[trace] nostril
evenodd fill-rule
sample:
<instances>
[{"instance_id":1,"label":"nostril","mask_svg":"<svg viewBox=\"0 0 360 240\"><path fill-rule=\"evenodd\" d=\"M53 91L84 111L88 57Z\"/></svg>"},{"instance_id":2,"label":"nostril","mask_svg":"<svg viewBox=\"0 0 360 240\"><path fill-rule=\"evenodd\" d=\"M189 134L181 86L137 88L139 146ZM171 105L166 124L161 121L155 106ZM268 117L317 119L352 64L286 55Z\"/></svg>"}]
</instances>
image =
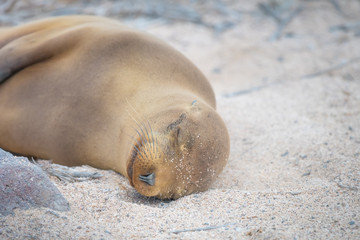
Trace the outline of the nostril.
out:
<instances>
[{"instance_id":1,"label":"nostril","mask_svg":"<svg viewBox=\"0 0 360 240\"><path fill-rule=\"evenodd\" d=\"M139 175L139 180L148 184L152 186L155 184L155 173L150 173L152 174L143 175Z\"/></svg>"}]
</instances>

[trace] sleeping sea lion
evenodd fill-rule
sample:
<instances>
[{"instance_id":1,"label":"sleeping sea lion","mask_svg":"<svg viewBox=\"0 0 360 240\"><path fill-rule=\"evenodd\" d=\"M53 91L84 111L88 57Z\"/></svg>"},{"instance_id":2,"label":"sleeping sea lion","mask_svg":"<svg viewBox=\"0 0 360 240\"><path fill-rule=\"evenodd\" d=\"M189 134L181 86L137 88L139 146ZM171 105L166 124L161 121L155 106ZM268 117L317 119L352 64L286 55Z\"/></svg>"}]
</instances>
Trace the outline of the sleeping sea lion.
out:
<instances>
[{"instance_id":1,"label":"sleeping sea lion","mask_svg":"<svg viewBox=\"0 0 360 240\"><path fill-rule=\"evenodd\" d=\"M176 199L187 194L206 190L223 169L228 159L230 146L227 128L217 112L214 93L208 81L195 65L180 53L162 41L148 34L131 29L114 20L92 16L66 16L46 19L2 30L0 37L0 147L16 154L44 159L50 159L57 163L69 166L86 164L97 168L114 170L126 176L140 194L165 199Z\"/></svg>"}]
</instances>

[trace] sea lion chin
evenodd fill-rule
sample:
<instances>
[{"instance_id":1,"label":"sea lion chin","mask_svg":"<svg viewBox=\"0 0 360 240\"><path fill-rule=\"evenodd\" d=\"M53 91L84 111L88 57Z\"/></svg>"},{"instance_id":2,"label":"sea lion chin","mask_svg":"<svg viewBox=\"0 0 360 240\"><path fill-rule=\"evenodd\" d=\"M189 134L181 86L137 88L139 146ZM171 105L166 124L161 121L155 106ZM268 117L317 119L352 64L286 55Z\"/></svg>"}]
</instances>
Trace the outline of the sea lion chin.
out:
<instances>
[{"instance_id":1,"label":"sea lion chin","mask_svg":"<svg viewBox=\"0 0 360 240\"><path fill-rule=\"evenodd\" d=\"M52 160L56 163L71 166L86 164L101 169L112 169L127 177L132 186L142 195L166 199L174 199L196 192L205 191L220 173L227 162L230 146L228 133L224 123L216 111L215 95L209 83L202 73L183 55L162 41L147 34L126 27L116 21L105 18L90 16L67 16L46 19L4 29L0 37L0 147L8 151L21 155Z\"/></svg>"}]
</instances>

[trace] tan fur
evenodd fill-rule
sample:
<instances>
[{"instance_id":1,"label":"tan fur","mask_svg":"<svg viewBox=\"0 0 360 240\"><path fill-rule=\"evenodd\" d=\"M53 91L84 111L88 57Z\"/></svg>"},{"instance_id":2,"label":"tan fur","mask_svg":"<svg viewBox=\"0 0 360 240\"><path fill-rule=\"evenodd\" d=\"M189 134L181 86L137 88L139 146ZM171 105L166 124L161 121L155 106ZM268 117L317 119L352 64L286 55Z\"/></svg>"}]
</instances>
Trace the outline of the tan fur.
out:
<instances>
[{"instance_id":1,"label":"tan fur","mask_svg":"<svg viewBox=\"0 0 360 240\"><path fill-rule=\"evenodd\" d=\"M85 164L104 169L112 169L128 177L132 185L143 195L164 198L176 198L198 191L206 190L225 165L229 152L229 138L225 125L215 110L215 97L210 85L201 72L181 54L161 41L147 34L132 30L115 21L104 18L89 16L72 16L47 19L7 29L0 37L0 147L14 153L46 159L69 166ZM155 186L151 186L139 180L139 175L144 175L156 172Z\"/></svg>"}]
</instances>

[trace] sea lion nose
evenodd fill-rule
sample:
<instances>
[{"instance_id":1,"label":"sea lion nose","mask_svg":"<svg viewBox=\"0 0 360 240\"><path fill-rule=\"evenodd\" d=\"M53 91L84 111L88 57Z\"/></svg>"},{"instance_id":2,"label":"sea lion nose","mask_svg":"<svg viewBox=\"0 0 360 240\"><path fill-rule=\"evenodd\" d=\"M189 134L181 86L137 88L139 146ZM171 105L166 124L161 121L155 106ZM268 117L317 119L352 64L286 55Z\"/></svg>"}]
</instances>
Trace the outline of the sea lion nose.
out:
<instances>
[{"instance_id":1,"label":"sea lion nose","mask_svg":"<svg viewBox=\"0 0 360 240\"><path fill-rule=\"evenodd\" d=\"M144 182L152 186L154 186L155 182L155 173L150 173L152 174L143 175L139 175L139 180Z\"/></svg>"}]
</instances>

